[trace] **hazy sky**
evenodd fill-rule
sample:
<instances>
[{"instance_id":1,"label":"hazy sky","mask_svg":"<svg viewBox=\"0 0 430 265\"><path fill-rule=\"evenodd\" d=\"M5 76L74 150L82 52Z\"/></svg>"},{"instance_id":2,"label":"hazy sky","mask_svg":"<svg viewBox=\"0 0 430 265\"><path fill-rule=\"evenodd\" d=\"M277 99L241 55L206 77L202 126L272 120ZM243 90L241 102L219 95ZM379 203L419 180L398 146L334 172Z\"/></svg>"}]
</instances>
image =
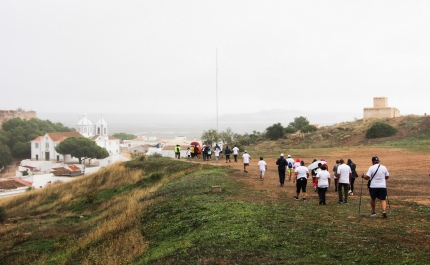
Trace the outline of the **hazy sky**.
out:
<instances>
[{"instance_id":1,"label":"hazy sky","mask_svg":"<svg viewBox=\"0 0 430 265\"><path fill-rule=\"evenodd\" d=\"M216 115L216 49L218 56L218 115L233 113L249 113L265 110L281 109L290 110L314 110L320 112L349 112L362 113L363 107L373 107L373 97L388 97L389 106L398 108L402 115L430 113L428 101L430 84L430 1L325 1L321 0L271 1L179 1L90 1L40 1L0 0L0 109L15 109L19 107L40 112L111 113L169 113L173 115L192 113Z\"/></svg>"}]
</instances>

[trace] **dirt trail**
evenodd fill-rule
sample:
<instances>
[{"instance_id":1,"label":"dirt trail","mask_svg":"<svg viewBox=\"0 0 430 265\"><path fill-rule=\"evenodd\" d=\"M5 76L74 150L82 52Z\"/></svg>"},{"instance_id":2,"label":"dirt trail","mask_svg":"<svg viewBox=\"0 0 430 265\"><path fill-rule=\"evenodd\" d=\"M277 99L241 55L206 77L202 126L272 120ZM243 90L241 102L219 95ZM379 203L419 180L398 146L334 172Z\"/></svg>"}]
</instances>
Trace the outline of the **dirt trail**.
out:
<instances>
[{"instance_id":1,"label":"dirt trail","mask_svg":"<svg viewBox=\"0 0 430 265\"><path fill-rule=\"evenodd\" d=\"M390 199L398 199L406 201L414 201L421 204L430 205L430 171L429 167L430 163L430 154L408 152L403 150L369 147L360 147L356 148L349 148L337 153L328 153L323 157L315 157L315 159L325 158L329 166L329 170L332 178L332 168L336 160L342 158L346 161L349 157L357 166L357 174L366 173L371 164L371 157L377 154L381 161L381 164L386 166L390 174L387 184ZM271 158L265 159L268 167L264 181L259 181L259 173L257 165L260 155L251 153L251 162L247 173L243 172L243 165L241 159L236 162L226 163L225 159L221 159L218 164L219 166L230 167L236 170L233 176L243 182L248 189L267 191L268 196L275 198L285 197L286 196L292 199L295 194L295 187L292 182L286 180L284 188L280 186L275 158ZM308 180L307 190L308 199L318 201L318 195L313 189L311 180ZM355 180L355 188L354 195L350 199L355 200L359 198L362 180L360 177ZM327 201L337 202L338 197L332 184L327 193ZM299 157L309 165L314 157ZM366 180L363 183L363 196L368 196L366 188ZM214 160L208 161L197 160L202 163L217 164ZM296 158L292 152L293 159Z\"/></svg>"}]
</instances>

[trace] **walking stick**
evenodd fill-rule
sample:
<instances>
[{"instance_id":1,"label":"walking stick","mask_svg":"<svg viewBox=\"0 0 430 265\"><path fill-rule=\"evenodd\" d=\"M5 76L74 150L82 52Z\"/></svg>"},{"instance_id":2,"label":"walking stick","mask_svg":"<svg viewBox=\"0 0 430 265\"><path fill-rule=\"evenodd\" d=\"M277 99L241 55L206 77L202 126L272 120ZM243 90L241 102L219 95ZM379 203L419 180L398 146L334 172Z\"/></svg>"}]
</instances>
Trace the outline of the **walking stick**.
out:
<instances>
[{"instance_id":1,"label":"walking stick","mask_svg":"<svg viewBox=\"0 0 430 265\"><path fill-rule=\"evenodd\" d=\"M364 172L362 175L362 177L361 190L360 194L359 207L358 215L360 215L361 203L362 199L361 201L362 195L363 181L364 177L363 179Z\"/></svg>"},{"instance_id":2,"label":"walking stick","mask_svg":"<svg viewBox=\"0 0 430 265\"><path fill-rule=\"evenodd\" d=\"M390 203L388 197L388 191L387 189L386 201L387 199L388 209L390 209Z\"/></svg>"}]
</instances>

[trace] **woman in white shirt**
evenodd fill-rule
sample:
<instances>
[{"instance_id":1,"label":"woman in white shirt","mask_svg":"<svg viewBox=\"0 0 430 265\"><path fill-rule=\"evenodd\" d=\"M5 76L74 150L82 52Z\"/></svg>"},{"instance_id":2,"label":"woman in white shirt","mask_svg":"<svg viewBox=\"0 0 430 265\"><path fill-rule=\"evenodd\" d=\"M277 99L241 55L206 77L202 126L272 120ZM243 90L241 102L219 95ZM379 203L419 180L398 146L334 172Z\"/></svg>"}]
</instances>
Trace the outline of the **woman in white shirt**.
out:
<instances>
[{"instance_id":1,"label":"woman in white shirt","mask_svg":"<svg viewBox=\"0 0 430 265\"><path fill-rule=\"evenodd\" d=\"M320 168L321 170L317 173L316 177L318 184L317 182L318 188L319 202L320 206L321 204L325 205L326 203L326 194L327 190L330 185L330 174L327 170L327 168L326 164L322 164Z\"/></svg>"}]
</instances>

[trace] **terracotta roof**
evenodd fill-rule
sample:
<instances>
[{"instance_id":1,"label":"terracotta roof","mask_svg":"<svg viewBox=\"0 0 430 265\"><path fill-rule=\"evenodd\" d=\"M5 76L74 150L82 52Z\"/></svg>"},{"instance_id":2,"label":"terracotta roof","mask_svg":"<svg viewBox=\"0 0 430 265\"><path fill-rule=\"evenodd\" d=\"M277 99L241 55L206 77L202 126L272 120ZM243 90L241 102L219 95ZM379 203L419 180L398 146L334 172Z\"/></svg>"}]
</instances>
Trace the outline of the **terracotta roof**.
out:
<instances>
[{"instance_id":1,"label":"terracotta roof","mask_svg":"<svg viewBox=\"0 0 430 265\"><path fill-rule=\"evenodd\" d=\"M56 132L52 133L47 133L50 138L55 142L60 142L66 139L66 138L73 137L84 137L78 132Z\"/></svg>"},{"instance_id":2,"label":"terracotta roof","mask_svg":"<svg viewBox=\"0 0 430 265\"><path fill-rule=\"evenodd\" d=\"M71 171L75 171L82 170L80 168L74 165L69 165L68 167Z\"/></svg>"},{"instance_id":3,"label":"terracotta roof","mask_svg":"<svg viewBox=\"0 0 430 265\"><path fill-rule=\"evenodd\" d=\"M101 135L95 135L90 138L90 139L94 141L94 140L98 140L96 139Z\"/></svg>"},{"instance_id":4,"label":"terracotta roof","mask_svg":"<svg viewBox=\"0 0 430 265\"><path fill-rule=\"evenodd\" d=\"M119 139L113 136L109 135L108 138L110 140L119 140Z\"/></svg>"},{"instance_id":5,"label":"terracotta roof","mask_svg":"<svg viewBox=\"0 0 430 265\"><path fill-rule=\"evenodd\" d=\"M5 190L15 189L21 187L30 186L33 184L30 182L19 179L8 179L6 180L0 180L0 189L7 189Z\"/></svg>"},{"instance_id":6,"label":"terracotta roof","mask_svg":"<svg viewBox=\"0 0 430 265\"><path fill-rule=\"evenodd\" d=\"M43 138L43 136L38 136L38 137L31 141L31 142L38 141L38 142L42 140Z\"/></svg>"}]
</instances>

